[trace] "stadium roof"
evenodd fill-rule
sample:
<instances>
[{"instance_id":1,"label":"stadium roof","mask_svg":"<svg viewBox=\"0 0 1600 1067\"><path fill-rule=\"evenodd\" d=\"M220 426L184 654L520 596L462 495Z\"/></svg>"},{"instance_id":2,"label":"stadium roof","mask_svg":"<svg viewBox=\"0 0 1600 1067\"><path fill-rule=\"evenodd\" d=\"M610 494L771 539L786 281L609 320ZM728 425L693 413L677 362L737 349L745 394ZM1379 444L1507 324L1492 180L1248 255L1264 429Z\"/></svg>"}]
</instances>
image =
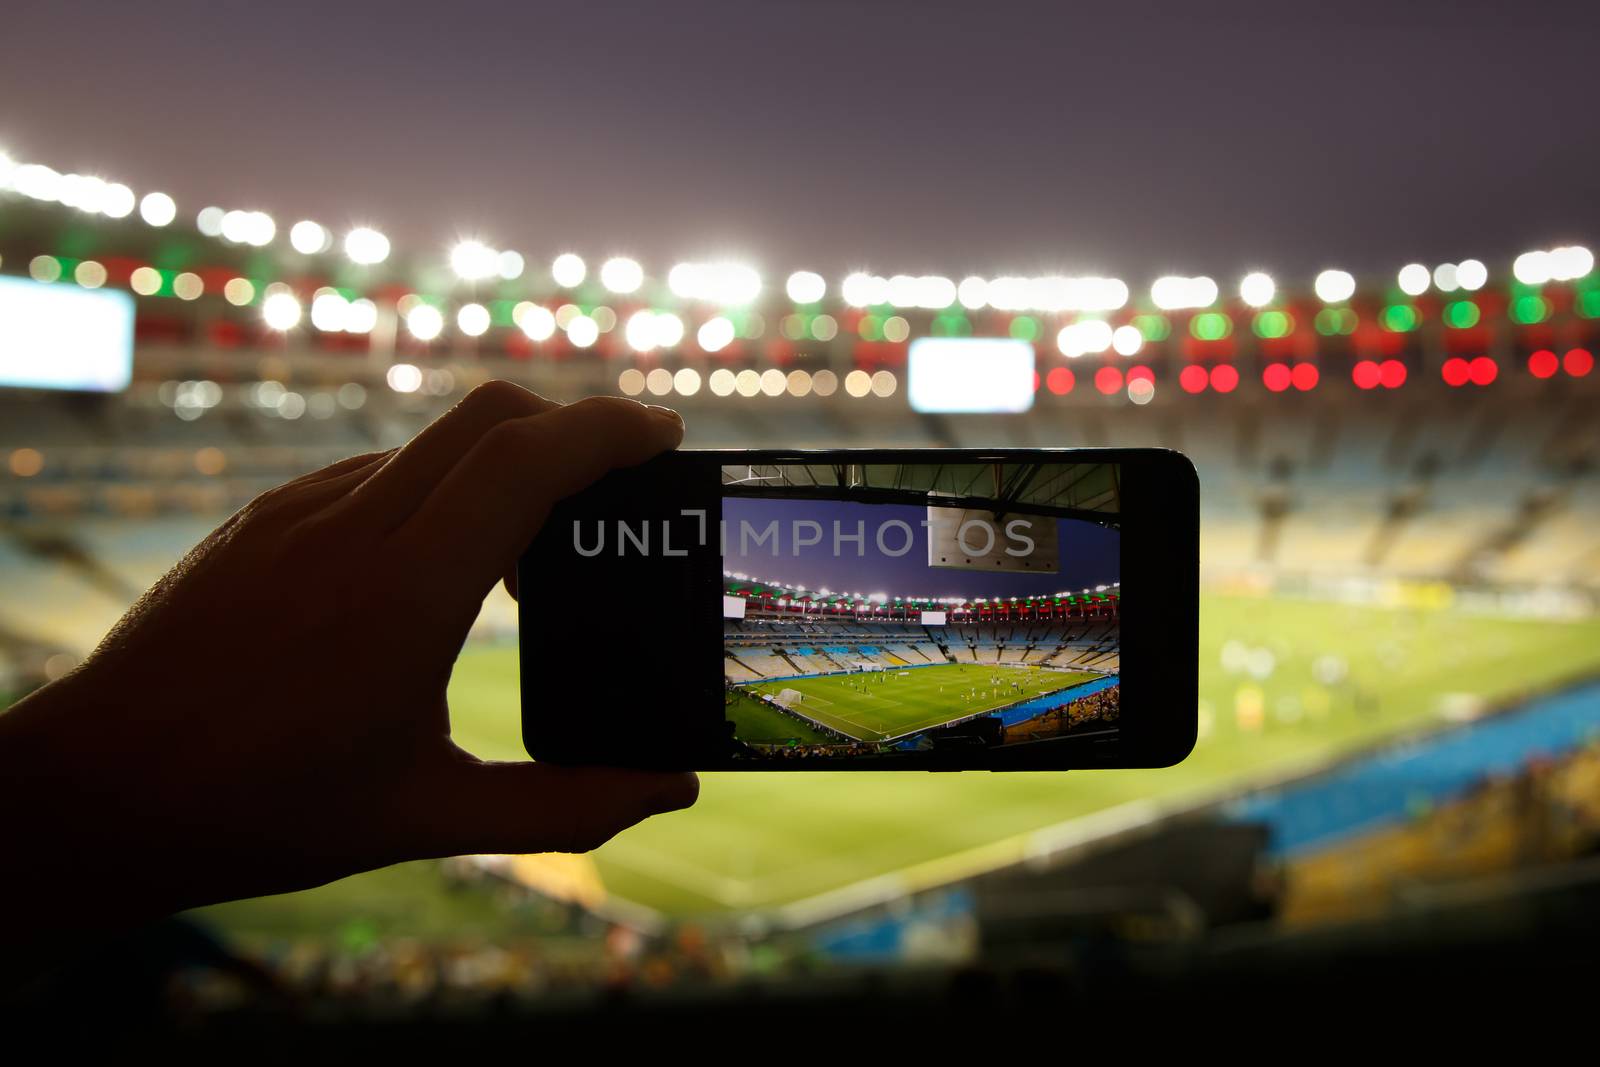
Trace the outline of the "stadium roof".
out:
<instances>
[{"instance_id":1,"label":"stadium roof","mask_svg":"<svg viewBox=\"0 0 1600 1067\"><path fill-rule=\"evenodd\" d=\"M1081 590L1019 596L971 597L887 596L868 596L853 592L812 590L724 573L724 593L730 595L824 605L841 604L860 607L876 606L979 608L1015 605L1061 605L1115 603L1120 601L1120 583Z\"/></svg>"},{"instance_id":2,"label":"stadium roof","mask_svg":"<svg viewBox=\"0 0 1600 1067\"><path fill-rule=\"evenodd\" d=\"M721 470L724 495L860 501L866 503L920 504L990 510L1001 518L1017 512L1083 519L1114 528L1120 522L1120 483L1115 463L985 463L968 461L938 464L802 463L732 465Z\"/></svg>"}]
</instances>

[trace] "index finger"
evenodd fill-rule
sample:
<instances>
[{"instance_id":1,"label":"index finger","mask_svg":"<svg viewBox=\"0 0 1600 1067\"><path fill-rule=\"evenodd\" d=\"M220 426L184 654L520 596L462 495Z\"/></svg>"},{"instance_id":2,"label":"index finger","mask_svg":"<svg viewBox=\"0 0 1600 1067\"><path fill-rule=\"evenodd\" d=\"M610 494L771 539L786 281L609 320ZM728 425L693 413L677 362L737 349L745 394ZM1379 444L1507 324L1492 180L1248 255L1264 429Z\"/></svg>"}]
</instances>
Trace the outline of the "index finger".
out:
<instances>
[{"instance_id":1,"label":"index finger","mask_svg":"<svg viewBox=\"0 0 1600 1067\"><path fill-rule=\"evenodd\" d=\"M420 563L446 590L459 590L477 603L517 558L542 525L552 506L616 469L633 466L676 447L682 440L683 424L676 412L621 398L593 397L534 416L501 422L488 431L452 469L395 535L394 543L401 552Z\"/></svg>"}]
</instances>

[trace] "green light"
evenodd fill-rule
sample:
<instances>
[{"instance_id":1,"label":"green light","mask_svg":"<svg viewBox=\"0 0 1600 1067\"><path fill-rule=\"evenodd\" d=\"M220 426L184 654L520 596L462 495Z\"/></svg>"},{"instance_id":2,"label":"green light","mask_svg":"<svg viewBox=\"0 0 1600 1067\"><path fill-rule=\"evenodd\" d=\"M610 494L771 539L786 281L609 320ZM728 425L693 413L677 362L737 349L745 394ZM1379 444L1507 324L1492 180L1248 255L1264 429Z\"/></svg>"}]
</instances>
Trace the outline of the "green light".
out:
<instances>
[{"instance_id":1,"label":"green light","mask_svg":"<svg viewBox=\"0 0 1600 1067\"><path fill-rule=\"evenodd\" d=\"M1190 320L1189 329L1192 336L1201 341L1219 341L1231 335L1233 328L1231 320L1225 313L1207 312L1195 316Z\"/></svg>"},{"instance_id":2,"label":"green light","mask_svg":"<svg viewBox=\"0 0 1600 1067\"><path fill-rule=\"evenodd\" d=\"M1009 333L1012 338L1031 342L1037 339L1039 332L1038 322L1032 317L1024 315L1013 319L1010 325Z\"/></svg>"},{"instance_id":3,"label":"green light","mask_svg":"<svg viewBox=\"0 0 1600 1067\"><path fill-rule=\"evenodd\" d=\"M942 337L966 337L971 335L972 327L966 316L958 312L953 313L947 312L935 317L931 324L931 331L933 336Z\"/></svg>"},{"instance_id":4,"label":"green light","mask_svg":"<svg viewBox=\"0 0 1600 1067\"><path fill-rule=\"evenodd\" d=\"M1395 304L1384 307L1379 317L1384 329L1392 332L1410 332L1416 329L1420 322L1420 315L1414 306L1407 304Z\"/></svg>"},{"instance_id":5,"label":"green light","mask_svg":"<svg viewBox=\"0 0 1600 1067\"><path fill-rule=\"evenodd\" d=\"M1548 304L1542 297L1531 295L1519 297L1513 301L1510 311L1512 319L1521 324L1534 324L1544 321L1551 311Z\"/></svg>"},{"instance_id":6,"label":"green light","mask_svg":"<svg viewBox=\"0 0 1600 1067\"><path fill-rule=\"evenodd\" d=\"M1276 339L1284 337L1294 330L1294 321L1288 313L1275 310L1259 312L1253 320L1252 327L1257 336L1267 339Z\"/></svg>"},{"instance_id":7,"label":"green light","mask_svg":"<svg viewBox=\"0 0 1600 1067\"><path fill-rule=\"evenodd\" d=\"M1447 326L1456 329L1466 329L1477 325L1480 318L1480 312L1475 302L1468 300L1462 300L1447 304L1443 312L1443 318Z\"/></svg>"},{"instance_id":8,"label":"green light","mask_svg":"<svg viewBox=\"0 0 1600 1067\"><path fill-rule=\"evenodd\" d=\"M1132 323L1140 332L1146 342L1151 343L1165 341L1170 335L1170 324L1166 316L1153 314L1142 314L1134 317Z\"/></svg>"},{"instance_id":9,"label":"green light","mask_svg":"<svg viewBox=\"0 0 1600 1067\"><path fill-rule=\"evenodd\" d=\"M881 319L873 315L864 315L860 320L858 327L858 334L862 340L871 341L881 341L883 336Z\"/></svg>"},{"instance_id":10,"label":"green light","mask_svg":"<svg viewBox=\"0 0 1600 1067\"><path fill-rule=\"evenodd\" d=\"M1600 318L1600 288L1591 288L1578 293L1575 302L1576 311L1583 318Z\"/></svg>"},{"instance_id":11,"label":"green light","mask_svg":"<svg viewBox=\"0 0 1600 1067\"><path fill-rule=\"evenodd\" d=\"M1316 331L1324 336L1347 335L1353 332L1356 327L1358 320L1356 313L1348 308L1338 307L1323 308L1317 315L1314 324Z\"/></svg>"}]
</instances>

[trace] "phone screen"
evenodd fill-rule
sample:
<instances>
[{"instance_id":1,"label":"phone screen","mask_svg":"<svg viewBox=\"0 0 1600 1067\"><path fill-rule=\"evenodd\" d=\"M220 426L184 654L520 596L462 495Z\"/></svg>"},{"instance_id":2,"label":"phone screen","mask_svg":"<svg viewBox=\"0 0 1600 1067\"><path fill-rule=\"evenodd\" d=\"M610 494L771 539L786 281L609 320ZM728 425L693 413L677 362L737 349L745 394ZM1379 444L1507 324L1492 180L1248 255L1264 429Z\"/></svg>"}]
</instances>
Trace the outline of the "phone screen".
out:
<instances>
[{"instance_id":1,"label":"phone screen","mask_svg":"<svg viewBox=\"0 0 1600 1067\"><path fill-rule=\"evenodd\" d=\"M1119 733L1120 477L1119 463L1023 462L885 463L747 463L722 466L720 521L723 706L734 761L790 765L800 761L892 763L902 753L953 754L1072 739L1105 744Z\"/></svg>"}]
</instances>

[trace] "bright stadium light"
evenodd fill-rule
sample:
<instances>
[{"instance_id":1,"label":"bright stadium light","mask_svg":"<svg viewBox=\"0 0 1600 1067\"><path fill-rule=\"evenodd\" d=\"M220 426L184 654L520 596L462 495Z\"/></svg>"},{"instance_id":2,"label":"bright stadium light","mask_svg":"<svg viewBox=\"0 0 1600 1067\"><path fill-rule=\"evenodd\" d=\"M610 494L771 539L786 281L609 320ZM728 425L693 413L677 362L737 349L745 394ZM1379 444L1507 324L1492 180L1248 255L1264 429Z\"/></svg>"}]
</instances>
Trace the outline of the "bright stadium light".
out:
<instances>
[{"instance_id":1,"label":"bright stadium light","mask_svg":"<svg viewBox=\"0 0 1600 1067\"><path fill-rule=\"evenodd\" d=\"M962 306L969 310L975 310L983 308L988 303L988 283L984 278L977 276L970 276L963 279L957 287L957 297Z\"/></svg>"},{"instance_id":2,"label":"bright stadium light","mask_svg":"<svg viewBox=\"0 0 1600 1067\"><path fill-rule=\"evenodd\" d=\"M593 318L580 314L570 318L565 328L568 342L577 348L585 349L596 343L600 333L598 325Z\"/></svg>"},{"instance_id":3,"label":"bright stadium light","mask_svg":"<svg viewBox=\"0 0 1600 1067\"><path fill-rule=\"evenodd\" d=\"M374 265L385 261L390 253L390 241L384 234L370 227L358 227L348 232L343 243L345 254L351 261L360 265Z\"/></svg>"},{"instance_id":4,"label":"bright stadium light","mask_svg":"<svg viewBox=\"0 0 1600 1067\"><path fill-rule=\"evenodd\" d=\"M1314 283L1314 290L1319 299L1328 304L1346 302L1355 292L1355 281L1352 275L1346 271L1335 269L1321 271L1316 277Z\"/></svg>"},{"instance_id":5,"label":"bright stadium light","mask_svg":"<svg viewBox=\"0 0 1600 1067\"><path fill-rule=\"evenodd\" d=\"M414 393L422 386L423 376L421 369L412 364L400 363L391 366L386 373L386 380L391 389L400 393Z\"/></svg>"},{"instance_id":6,"label":"bright stadium light","mask_svg":"<svg viewBox=\"0 0 1600 1067\"><path fill-rule=\"evenodd\" d=\"M198 212L196 218L196 227L201 234L210 237L217 237L222 235L222 222L227 213L221 208L216 206L207 206Z\"/></svg>"},{"instance_id":7,"label":"bright stadium light","mask_svg":"<svg viewBox=\"0 0 1600 1067\"><path fill-rule=\"evenodd\" d=\"M547 308L541 305L528 303L520 306L520 312L514 316L519 326L530 340L541 342L547 340L554 335L557 325L554 314Z\"/></svg>"},{"instance_id":8,"label":"bright stadium light","mask_svg":"<svg viewBox=\"0 0 1600 1067\"><path fill-rule=\"evenodd\" d=\"M310 255L326 252L332 246L332 235L325 227L311 220L301 220L291 227L289 238L291 246L300 253Z\"/></svg>"},{"instance_id":9,"label":"bright stadium light","mask_svg":"<svg viewBox=\"0 0 1600 1067\"><path fill-rule=\"evenodd\" d=\"M708 320L700 326L697 332L697 342L703 351L711 353L720 351L735 340L736 330L732 322L727 317L717 316ZM807 303L811 301L796 301ZM718 395L727 395L725 392Z\"/></svg>"},{"instance_id":10,"label":"bright stadium light","mask_svg":"<svg viewBox=\"0 0 1600 1067\"><path fill-rule=\"evenodd\" d=\"M1442 292L1453 292L1461 287L1458 275L1458 266L1453 263L1444 263L1435 267L1432 277L1434 286Z\"/></svg>"},{"instance_id":11,"label":"bright stadium light","mask_svg":"<svg viewBox=\"0 0 1600 1067\"><path fill-rule=\"evenodd\" d=\"M1118 354L1124 356L1134 356L1143 348L1144 338L1138 327L1131 325L1124 325L1114 329L1112 337L1112 348Z\"/></svg>"},{"instance_id":12,"label":"bright stadium light","mask_svg":"<svg viewBox=\"0 0 1600 1067\"><path fill-rule=\"evenodd\" d=\"M1247 305L1259 308L1272 303L1276 293L1275 281L1265 272L1251 272L1241 280L1239 288L1240 297Z\"/></svg>"},{"instance_id":13,"label":"bright stadium light","mask_svg":"<svg viewBox=\"0 0 1600 1067\"><path fill-rule=\"evenodd\" d=\"M572 288L582 283L586 276L587 268L583 258L570 252L556 257L551 266L552 277L556 284L564 288Z\"/></svg>"},{"instance_id":14,"label":"bright stadium light","mask_svg":"<svg viewBox=\"0 0 1600 1067\"><path fill-rule=\"evenodd\" d=\"M1407 296L1418 296L1427 292L1431 284L1431 273L1425 265L1420 263L1411 263L1404 267L1398 272L1397 279L1398 286Z\"/></svg>"},{"instance_id":15,"label":"bright stadium light","mask_svg":"<svg viewBox=\"0 0 1600 1067\"><path fill-rule=\"evenodd\" d=\"M810 271L796 271L789 276L786 283L786 293L794 304L810 304L820 302L826 294L826 281L821 275Z\"/></svg>"},{"instance_id":16,"label":"bright stadium light","mask_svg":"<svg viewBox=\"0 0 1600 1067\"><path fill-rule=\"evenodd\" d=\"M1461 288L1470 291L1475 291L1481 289L1488 279L1487 267L1481 261L1474 259L1468 259L1462 261L1457 267L1457 281Z\"/></svg>"},{"instance_id":17,"label":"bright stadium light","mask_svg":"<svg viewBox=\"0 0 1600 1067\"><path fill-rule=\"evenodd\" d=\"M1057 347L1064 356L1075 359L1085 354L1106 352L1112 345L1114 332L1110 324L1101 320L1087 320L1066 325L1057 333Z\"/></svg>"},{"instance_id":18,"label":"bright stadium light","mask_svg":"<svg viewBox=\"0 0 1600 1067\"><path fill-rule=\"evenodd\" d=\"M301 305L293 295L283 292L278 292L267 297L262 304L263 319L269 328L279 331L287 331L293 329L300 322L302 315Z\"/></svg>"},{"instance_id":19,"label":"bright stadium light","mask_svg":"<svg viewBox=\"0 0 1600 1067\"><path fill-rule=\"evenodd\" d=\"M638 353L645 353L656 348L656 333L654 323L655 313L648 310L642 310L635 313L628 319L624 333L627 344Z\"/></svg>"},{"instance_id":20,"label":"bright stadium light","mask_svg":"<svg viewBox=\"0 0 1600 1067\"><path fill-rule=\"evenodd\" d=\"M313 327L322 332L342 332L347 328L350 304L339 292L331 290L320 290L313 298L310 316Z\"/></svg>"},{"instance_id":21,"label":"bright stadium light","mask_svg":"<svg viewBox=\"0 0 1600 1067\"><path fill-rule=\"evenodd\" d=\"M489 328L491 324L491 315L487 308L481 304L475 303L464 304L457 312L457 327L466 335L476 337L483 335Z\"/></svg>"},{"instance_id":22,"label":"bright stadium light","mask_svg":"<svg viewBox=\"0 0 1600 1067\"><path fill-rule=\"evenodd\" d=\"M759 296L762 286L759 274L750 267L735 263L681 263L674 266L668 274L668 287L675 295L687 300L695 300L724 307L739 306L751 303Z\"/></svg>"},{"instance_id":23,"label":"bright stadium light","mask_svg":"<svg viewBox=\"0 0 1600 1067\"><path fill-rule=\"evenodd\" d=\"M452 249L449 256L450 266L458 278L467 281L479 281L490 277L498 273L498 253L479 240L465 240L456 244Z\"/></svg>"},{"instance_id":24,"label":"bright stadium light","mask_svg":"<svg viewBox=\"0 0 1600 1067\"><path fill-rule=\"evenodd\" d=\"M176 204L172 197L162 192L152 192L145 195L138 204L141 217L147 224L157 227L163 227L173 222L176 216Z\"/></svg>"},{"instance_id":25,"label":"bright stadium light","mask_svg":"<svg viewBox=\"0 0 1600 1067\"><path fill-rule=\"evenodd\" d=\"M516 280L522 276L526 267L525 259L520 253L509 250L499 252L497 264L497 270L500 277L504 280Z\"/></svg>"},{"instance_id":26,"label":"bright stadium light","mask_svg":"<svg viewBox=\"0 0 1600 1067\"><path fill-rule=\"evenodd\" d=\"M418 340L426 342L437 338L442 331L444 323L443 315L437 308L425 303L418 303L405 313L405 319L408 332Z\"/></svg>"},{"instance_id":27,"label":"bright stadium light","mask_svg":"<svg viewBox=\"0 0 1600 1067\"><path fill-rule=\"evenodd\" d=\"M600 278L602 285L609 291L619 294L630 294L639 289L643 281L643 272L639 262L627 257L613 257L601 265Z\"/></svg>"},{"instance_id":28,"label":"bright stadium light","mask_svg":"<svg viewBox=\"0 0 1600 1067\"><path fill-rule=\"evenodd\" d=\"M1162 276L1151 285L1151 299L1161 310L1172 310L1208 307L1215 303L1219 292L1213 279L1205 276L1188 277L1178 276Z\"/></svg>"},{"instance_id":29,"label":"bright stadium light","mask_svg":"<svg viewBox=\"0 0 1600 1067\"><path fill-rule=\"evenodd\" d=\"M134 211L137 203L135 195L129 187L121 183L111 183L106 186L99 210L108 217L118 219L127 217Z\"/></svg>"},{"instance_id":30,"label":"bright stadium light","mask_svg":"<svg viewBox=\"0 0 1600 1067\"><path fill-rule=\"evenodd\" d=\"M1594 270L1595 260L1593 254L1585 247L1576 245L1559 247L1551 251L1552 274L1557 280L1572 281L1586 277Z\"/></svg>"}]
</instances>

